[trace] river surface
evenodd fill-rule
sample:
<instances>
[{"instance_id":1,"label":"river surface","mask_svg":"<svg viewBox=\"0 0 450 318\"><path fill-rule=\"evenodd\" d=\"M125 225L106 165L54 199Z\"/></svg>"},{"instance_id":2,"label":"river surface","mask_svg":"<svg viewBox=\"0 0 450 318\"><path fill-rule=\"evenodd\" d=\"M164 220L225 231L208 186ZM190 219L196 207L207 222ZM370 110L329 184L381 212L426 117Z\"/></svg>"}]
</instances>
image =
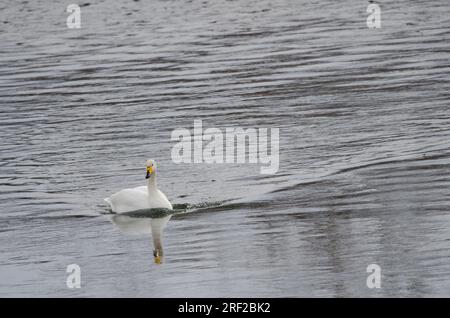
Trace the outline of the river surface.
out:
<instances>
[{"instance_id":1,"label":"river surface","mask_svg":"<svg viewBox=\"0 0 450 318\"><path fill-rule=\"evenodd\" d=\"M0 11L0 296L51 297L352 297L421 297L450 296L450 5L448 1L381 1L381 29L369 29L366 24L368 1L259 0L211 1L81 1L81 29L67 28L67 1L1 1ZM279 128L279 171L272 175L261 174L259 164L175 164L171 157L171 132L178 128L192 129L195 119L207 127ZM178 208L163 230L164 259L160 265L153 262L153 244L151 234L117 225L103 198L124 188L145 185L145 162L148 157L158 161L158 186ZM76 263L81 269L81 288L66 287L67 265ZM381 270L381 288L367 288L368 265L377 264ZM140 216L135 222L151 222L150 218Z\"/></svg>"}]
</instances>

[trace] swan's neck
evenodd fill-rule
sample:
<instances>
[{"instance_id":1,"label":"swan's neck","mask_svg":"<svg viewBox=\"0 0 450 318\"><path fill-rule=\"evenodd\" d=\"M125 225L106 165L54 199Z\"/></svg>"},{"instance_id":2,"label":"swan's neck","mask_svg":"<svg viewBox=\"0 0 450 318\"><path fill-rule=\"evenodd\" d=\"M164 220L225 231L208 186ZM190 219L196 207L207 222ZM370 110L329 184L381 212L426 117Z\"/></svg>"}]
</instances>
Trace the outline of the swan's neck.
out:
<instances>
[{"instance_id":1,"label":"swan's neck","mask_svg":"<svg viewBox=\"0 0 450 318\"><path fill-rule=\"evenodd\" d=\"M153 172L148 180L148 186L147 184L148 190L149 192L153 192L157 190L156 173L157 172Z\"/></svg>"}]
</instances>

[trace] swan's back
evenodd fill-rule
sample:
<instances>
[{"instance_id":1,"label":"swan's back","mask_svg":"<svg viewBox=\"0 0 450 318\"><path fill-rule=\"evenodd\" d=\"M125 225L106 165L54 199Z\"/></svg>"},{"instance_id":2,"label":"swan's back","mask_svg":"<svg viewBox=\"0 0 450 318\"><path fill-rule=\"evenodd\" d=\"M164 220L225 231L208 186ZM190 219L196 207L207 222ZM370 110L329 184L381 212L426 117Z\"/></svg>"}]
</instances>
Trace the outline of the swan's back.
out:
<instances>
[{"instance_id":1,"label":"swan's back","mask_svg":"<svg viewBox=\"0 0 450 318\"><path fill-rule=\"evenodd\" d=\"M113 212L120 213L132 211L149 208L149 201L148 192L142 190L137 188L132 189L124 189L116 193L105 199L105 200L110 206Z\"/></svg>"},{"instance_id":2,"label":"swan's back","mask_svg":"<svg viewBox=\"0 0 450 318\"><path fill-rule=\"evenodd\" d=\"M129 189L125 189L118 192L105 199L105 200L110 206L113 212L120 213L134 211L144 209L163 208L172 210L173 209L172 205L164 194L164 193L159 190L149 193L146 186L142 186L144 187L140 187Z\"/></svg>"}]
</instances>

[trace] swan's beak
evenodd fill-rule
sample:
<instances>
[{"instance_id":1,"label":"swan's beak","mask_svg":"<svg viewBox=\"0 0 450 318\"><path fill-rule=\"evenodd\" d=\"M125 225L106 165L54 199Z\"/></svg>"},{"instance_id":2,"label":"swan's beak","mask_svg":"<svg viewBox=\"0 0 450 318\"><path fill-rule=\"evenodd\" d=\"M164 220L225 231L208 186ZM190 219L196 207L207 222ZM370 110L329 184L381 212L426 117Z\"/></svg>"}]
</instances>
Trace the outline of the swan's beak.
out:
<instances>
[{"instance_id":1,"label":"swan's beak","mask_svg":"<svg viewBox=\"0 0 450 318\"><path fill-rule=\"evenodd\" d=\"M146 179L148 179L152 173L153 171L153 167L149 166L148 168L147 166L146 173Z\"/></svg>"}]
</instances>

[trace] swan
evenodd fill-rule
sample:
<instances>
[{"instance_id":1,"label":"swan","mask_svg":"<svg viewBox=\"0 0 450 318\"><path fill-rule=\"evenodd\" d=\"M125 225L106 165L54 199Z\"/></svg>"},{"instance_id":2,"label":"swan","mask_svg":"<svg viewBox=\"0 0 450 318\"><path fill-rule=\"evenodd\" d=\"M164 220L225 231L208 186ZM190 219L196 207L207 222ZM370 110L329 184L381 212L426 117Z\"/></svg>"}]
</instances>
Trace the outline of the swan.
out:
<instances>
[{"instance_id":1,"label":"swan","mask_svg":"<svg viewBox=\"0 0 450 318\"><path fill-rule=\"evenodd\" d=\"M172 205L167 198L164 193L160 191L157 187L156 179L157 175L157 166L155 160L150 159L146 161L146 178L148 182L147 186L142 186L134 188L125 189L113 194L109 197L104 199L110 206L113 212L117 213L121 213L145 209L163 208L171 210L173 209Z\"/></svg>"}]
</instances>

